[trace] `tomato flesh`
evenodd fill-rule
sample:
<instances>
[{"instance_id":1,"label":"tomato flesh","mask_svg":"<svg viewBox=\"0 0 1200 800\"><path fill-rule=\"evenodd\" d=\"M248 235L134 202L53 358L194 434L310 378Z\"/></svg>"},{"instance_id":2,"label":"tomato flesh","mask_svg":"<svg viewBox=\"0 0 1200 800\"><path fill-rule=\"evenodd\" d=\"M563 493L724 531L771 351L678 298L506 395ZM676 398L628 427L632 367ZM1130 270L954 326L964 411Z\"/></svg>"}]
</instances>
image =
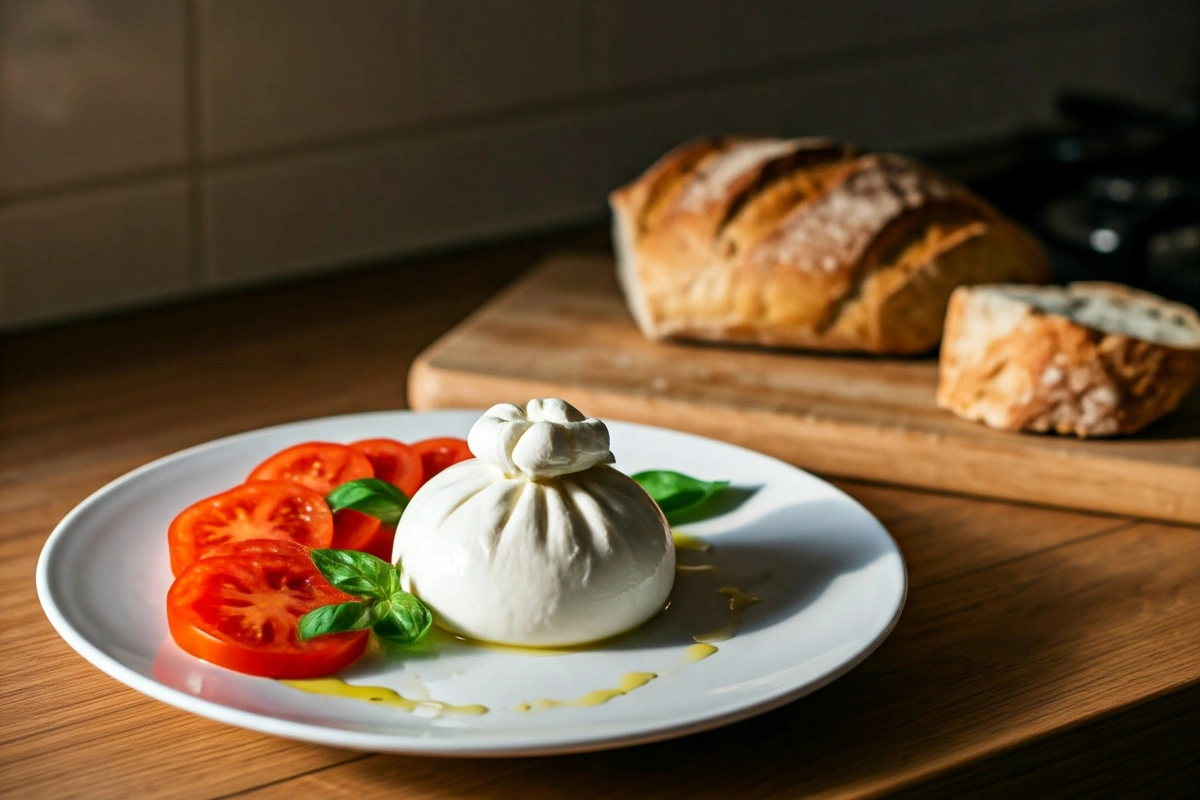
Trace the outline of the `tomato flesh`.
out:
<instances>
[{"instance_id":1,"label":"tomato flesh","mask_svg":"<svg viewBox=\"0 0 1200 800\"><path fill-rule=\"evenodd\" d=\"M396 525L380 525L377 532L367 544L363 547L363 551L389 562L392 562L392 555Z\"/></svg>"},{"instance_id":2,"label":"tomato flesh","mask_svg":"<svg viewBox=\"0 0 1200 800\"><path fill-rule=\"evenodd\" d=\"M329 547L333 540L334 520L322 496L307 487L284 481L263 481L242 485L189 506L174 519L167 530L172 572L176 575L220 545L241 540L260 539L289 540L308 547Z\"/></svg>"},{"instance_id":3,"label":"tomato flesh","mask_svg":"<svg viewBox=\"0 0 1200 800\"><path fill-rule=\"evenodd\" d=\"M250 539L230 541L216 546L206 552L204 557L262 554L285 555L304 559L310 557L310 548L290 540Z\"/></svg>"},{"instance_id":4,"label":"tomato flesh","mask_svg":"<svg viewBox=\"0 0 1200 800\"><path fill-rule=\"evenodd\" d=\"M335 674L351 664L366 650L370 631L329 634L301 642L298 632L299 619L306 613L321 606L355 600L331 586L307 558L285 553L245 552L233 555L213 556L192 564L179 575L167 594L167 612L170 632L181 650L214 664L248 674L274 678L313 678Z\"/></svg>"},{"instance_id":5,"label":"tomato flesh","mask_svg":"<svg viewBox=\"0 0 1200 800\"><path fill-rule=\"evenodd\" d=\"M350 447L365 455L372 465L375 477L393 484L411 498L423 482L423 471L421 458L411 447L395 440L384 438L377 438L353 442Z\"/></svg>"},{"instance_id":6,"label":"tomato flesh","mask_svg":"<svg viewBox=\"0 0 1200 800\"><path fill-rule=\"evenodd\" d=\"M332 547L336 549L365 551L379 531L381 524L379 519L360 512L349 509L344 509L337 512L334 516L334 531Z\"/></svg>"},{"instance_id":7,"label":"tomato flesh","mask_svg":"<svg viewBox=\"0 0 1200 800\"><path fill-rule=\"evenodd\" d=\"M308 487L324 496L343 483L357 479L375 477L371 463L365 455L345 445L321 442L309 442L290 447L271 456L252 471L246 480L290 480Z\"/></svg>"},{"instance_id":8,"label":"tomato flesh","mask_svg":"<svg viewBox=\"0 0 1200 800\"><path fill-rule=\"evenodd\" d=\"M438 437L417 442L410 446L421 459L423 476L422 484L428 481L437 474L456 463L474 458L465 440L452 437Z\"/></svg>"},{"instance_id":9,"label":"tomato flesh","mask_svg":"<svg viewBox=\"0 0 1200 800\"><path fill-rule=\"evenodd\" d=\"M272 479L293 481L318 492L323 496L345 482L376 476L371 461L361 452L345 445L322 442L309 442L290 447L271 456L251 472L247 481L268 480ZM380 524L378 520L355 511L343 510L335 513L332 546L339 549L363 550L377 532Z\"/></svg>"}]
</instances>

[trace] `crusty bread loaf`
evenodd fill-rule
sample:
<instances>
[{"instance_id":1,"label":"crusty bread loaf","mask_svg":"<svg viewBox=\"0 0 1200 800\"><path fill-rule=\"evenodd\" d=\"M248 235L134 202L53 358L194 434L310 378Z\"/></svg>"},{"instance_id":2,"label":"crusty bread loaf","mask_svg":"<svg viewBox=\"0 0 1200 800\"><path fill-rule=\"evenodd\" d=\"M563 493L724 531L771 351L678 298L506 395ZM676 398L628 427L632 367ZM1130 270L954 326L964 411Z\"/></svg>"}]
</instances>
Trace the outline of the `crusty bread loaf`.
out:
<instances>
[{"instance_id":1,"label":"crusty bread loaf","mask_svg":"<svg viewBox=\"0 0 1200 800\"><path fill-rule=\"evenodd\" d=\"M854 155L850 147L822 139L715 138L692 141L667 154L635 181L611 194L619 277L633 315L643 332L651 338L675 337L817 349L901 354L928 351L940 340L949 295L960 284L1045 281L1048 271L1043 253L1027 235L963 187L910 159L890 154Z\"/></svg>"},{"instance_id":2,"label":"crusty bread loaf","mask_svg":"<svg viewBox=\"0 0 1200 800\"><path fill-rule=\"evenodd\" d=\"M959 288L951 298L941 354L937 403L960 416L1006 430L1054 431L1083 437L1131 434L1176 408L1200 373L1200 318L1192 308L1110 282L1080 282L1065 287L989 286Z\"/></svg>"}]
</instances>

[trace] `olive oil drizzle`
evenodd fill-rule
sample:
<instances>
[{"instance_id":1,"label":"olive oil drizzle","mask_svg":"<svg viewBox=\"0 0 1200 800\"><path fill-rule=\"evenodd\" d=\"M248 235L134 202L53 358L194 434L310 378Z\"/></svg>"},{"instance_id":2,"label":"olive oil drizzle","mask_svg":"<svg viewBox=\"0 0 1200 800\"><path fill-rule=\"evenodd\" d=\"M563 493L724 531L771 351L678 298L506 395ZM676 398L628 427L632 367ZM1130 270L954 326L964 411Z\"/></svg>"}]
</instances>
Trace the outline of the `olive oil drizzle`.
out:
<instances>
[{"instance_id":1,"label":"olive oil drizzle","mask_svg":"<svg viewBox=\"0 0 1200 800\"><path fill-rule=\"evenodd\" d=\"M709 644L726 641L736 636L741 626L746 610L760 602L760 599L731 586L717 588L717 593L728 597L728 604L731 615L730 621L726 624L708 632L693 637L696 642Z\"/></svg>"},{"instance_id":2,"label":"olive oil drizzle","mask_svg":"<svg viewBox=\"0 0 1200 800\"><path fill-rule=\"evenodd\" d=\"M703 552L707 552L712 549L712 545L703 539L687 534L676 531L672 531L675 548L679 550Z\"/></svg>"},{"instance_id":3,"label":"olive oil drizzle","mask_svg":"<svg viewBox=\"0 0 1200 800\"><path fill-rule=\"evenodd\" d=\"M720 650L714 645L706 642L698 642L689 646L685 651L683 659L684 663L694 663L709 657Z\"/></svg>"},{"instance_id":4,"label":"olive oil drizzle","mask_svg":"<svg viewBox=\"0 0 1200 800\"><path fill-rule=\"evenodd\" d=\"M279 682L292 688L309 693L344 697L377 704L397 707L411 713L421 709L430 709L439 714L443 713L475 716L489 713L489 708L478 704L467 704L457 705L429 699L425 700L408 698L388 687L349 684L340 678L330 678L295 680L280 680Z\"/></svg>"},{"instance_id":5,"label":"olive oil drizzle","mask_svg":"<svg viewBox=\"0 0 1200 800\"><path fill-rule=\"evenodd\" d=\"M562 707L594 707L604 704L617 697L623 696L646 685L658 677L657 673L639 672L632 672L623 675L616 688L595 690L570 700L555 700L544 698L527 703L520 703L513 707L513 711L526 712L544 710Z\"/></svg>"}]
</instances>

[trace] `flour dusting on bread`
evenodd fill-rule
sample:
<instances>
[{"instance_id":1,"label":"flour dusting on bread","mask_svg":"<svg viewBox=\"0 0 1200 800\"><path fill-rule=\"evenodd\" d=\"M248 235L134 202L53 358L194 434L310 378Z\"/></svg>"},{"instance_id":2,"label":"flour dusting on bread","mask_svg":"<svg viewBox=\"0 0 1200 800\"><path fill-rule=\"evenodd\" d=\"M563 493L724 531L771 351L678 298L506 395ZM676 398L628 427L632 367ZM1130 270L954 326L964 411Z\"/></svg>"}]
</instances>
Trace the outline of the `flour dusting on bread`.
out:
<instances>
[{"instance_id":1,"label":"flour dusting on bread","mask_svg":"<svg viewBox=\"0 0 1200 800\"><path fill-rule=\"evenodd\" d=\"M770 160L796 150L806 140L786 140L762 139L735 143L724 151L712 156L702 164L680 195L677 206L680 210L691 212L701 211L713 203L726 202L729 189L738 179Z\"/></svg>"},{"instance_id":2,"label":"flour dusting on bread","mask_svg":"<svg viewBox=\"0 0 1200 800\"><path fill-rule=\"evenodd\" d=\"M842 264L857 261L872 241L873 235L906 210L947 196L953 191L944 181L925 172L913 162L898 156L866 156L864 168L849 176L840 187L808 205L799 207L781 222L774 236L765 239L755 251L755 260L762 265L788 263L797 268L833 272Z\"/></svg>"}]
</instances>

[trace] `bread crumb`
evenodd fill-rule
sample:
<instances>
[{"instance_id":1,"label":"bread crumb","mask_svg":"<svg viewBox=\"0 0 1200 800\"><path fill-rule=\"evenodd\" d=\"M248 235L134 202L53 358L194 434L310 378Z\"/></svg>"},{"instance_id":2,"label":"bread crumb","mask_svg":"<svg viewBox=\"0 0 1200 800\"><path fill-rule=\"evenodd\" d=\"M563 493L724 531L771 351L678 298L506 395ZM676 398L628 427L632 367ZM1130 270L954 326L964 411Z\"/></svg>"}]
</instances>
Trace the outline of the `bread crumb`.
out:
<instances>
[{"instance_id":1,"label":"bread crumb","mask_svg":"<svg viewBox=\"0 0 1200 800\"><path fill-rule=\"evenodd\" d=\"M1116 407L1119 398L1111 386L1100 386L1093 389L1089 394L1097 403L1111 407Z\"/></svg>"}]
</instances>

